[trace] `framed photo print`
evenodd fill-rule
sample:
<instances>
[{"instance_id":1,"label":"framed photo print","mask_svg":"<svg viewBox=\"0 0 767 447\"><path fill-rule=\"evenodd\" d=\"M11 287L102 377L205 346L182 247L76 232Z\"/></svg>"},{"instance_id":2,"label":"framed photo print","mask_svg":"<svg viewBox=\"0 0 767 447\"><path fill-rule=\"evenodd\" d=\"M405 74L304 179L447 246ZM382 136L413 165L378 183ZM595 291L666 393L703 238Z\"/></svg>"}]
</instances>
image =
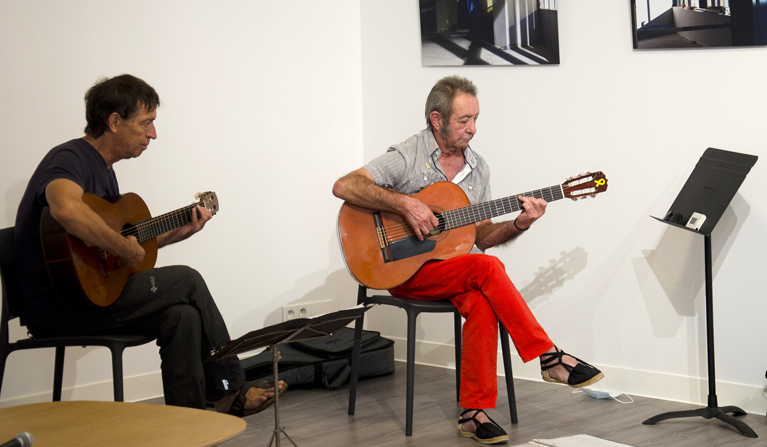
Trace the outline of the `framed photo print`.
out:
<instances>
[{"instance_id":1,"label":"framed photo print","mask_svg":"<svg viewBox=\"0 0 767 447\"><path fill-rule=\"evenodd\" d=\"M559 49L557 5L558 0L419 0L422 46L422 66L497 65L542 65L559 63Z\"/></svg>"},{"instance_id":2,"label":"framed photo print","mask_svg":"<svg viewBox=\"0 0 767 447\"><path fill-rule=\"evenodd\" d=\"M733 47L767 45L767 0L630 0L632 9L634 49Z\"/></svg>"}]
</instances>

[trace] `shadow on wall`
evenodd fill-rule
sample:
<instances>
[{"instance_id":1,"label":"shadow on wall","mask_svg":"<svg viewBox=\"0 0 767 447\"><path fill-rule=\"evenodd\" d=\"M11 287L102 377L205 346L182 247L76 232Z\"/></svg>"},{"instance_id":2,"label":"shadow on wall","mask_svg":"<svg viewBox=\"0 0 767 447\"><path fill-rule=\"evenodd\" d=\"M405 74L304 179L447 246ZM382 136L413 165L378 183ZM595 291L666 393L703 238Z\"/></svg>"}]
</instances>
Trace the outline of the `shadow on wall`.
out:
<instances>
[{"instance_id":1,"label":"shadow on wall","mask_svg":"<svg viewBox=\"0 0 767 447\"><path fill-rule=\"evenodd\" d=\"M661 338L674 337L682 320L678 316L695 316L696 312L695 299L702 291L705 283L704 270L704 239L702 235L697 235L682 229L666 228L655 250L643 250L643 258L634 258L634 267L638 278L644 277L648 267L662 288L667 299L678 315L668 315L667 304L650 289L642 287L644 299L648 314L653 316L650 320L655 334ZM750 212L750 206L744 200L740 194L736 194L720 220L712 235L712 273L715 278L731 247L734 240L733 236L738 234L743 223Z\"/></svg>"},{"instance_id":2,"label":"shadow on wall","mask_svg":"<svg viewBox=\"0 0 767 447\"><path fill-rule=\"evenodd\" d=\"M260 305L249 310L241 315L236 323L259 321L263 321L263 328L282 322L282 306L300 303L327 300L332 300L330 311L356 306L357 283L346 269L328 269L317 271L296 279L293 283L294 287L289 291L273 297L266 296L260 297ZM328 243L329 256L329 266L343 265L336 235L333 234ZM250 330L261 329L257 327Z\"/></svg>"},{"instance_id":3,"label":"shadow on wall","mask_svg":"<svg viewBox=\"0 0 767 447\"><path fill-rule=\"evenodd\" d=\"M534 279L527 285L519 290L525 301L529 303L538 298L551 293L560 288L568 281L573 280L578 273L584 270L587 264L588 255L584 249L580 247L576 247L568 252L561 252L559 258L550 260L548 266L539 268L535 275Z\"/></svg>"}]
</instances>

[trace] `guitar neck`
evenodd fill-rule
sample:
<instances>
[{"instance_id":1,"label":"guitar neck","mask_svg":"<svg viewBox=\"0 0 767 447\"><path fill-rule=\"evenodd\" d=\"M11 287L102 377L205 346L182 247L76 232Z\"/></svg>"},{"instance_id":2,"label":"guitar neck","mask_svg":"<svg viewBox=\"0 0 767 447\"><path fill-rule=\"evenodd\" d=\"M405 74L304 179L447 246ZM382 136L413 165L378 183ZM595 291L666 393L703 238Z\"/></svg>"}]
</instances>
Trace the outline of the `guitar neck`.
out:
<instances>
[{"instance_id":1,"label":"guitar neck","mask_svg":"<svg viewBox=\"0 0 767 447\"><path fill-rule=\"evenodd\" d=\"M437 217L440 222L439 230L448 230L518 211L522 210L522 202L519 201L518 196L541 198L549 202L559 200L565 198L561 184L550 187L518 194L490 201L438 213Z\"/></svg>"},{"instance_id":2,"label":"guitar neck","mask_svg":"<svg viewBox=\"0 0 767 447\"><path fill-rule=\"evenodd\" d=\"M135 236L139 244L158 237L161 235L187 224L192 221L192 213L197 205L204 205L201 203L196 203L165 214L139 222L121 233L125 236Z\"/></svg>"}]
</instances>

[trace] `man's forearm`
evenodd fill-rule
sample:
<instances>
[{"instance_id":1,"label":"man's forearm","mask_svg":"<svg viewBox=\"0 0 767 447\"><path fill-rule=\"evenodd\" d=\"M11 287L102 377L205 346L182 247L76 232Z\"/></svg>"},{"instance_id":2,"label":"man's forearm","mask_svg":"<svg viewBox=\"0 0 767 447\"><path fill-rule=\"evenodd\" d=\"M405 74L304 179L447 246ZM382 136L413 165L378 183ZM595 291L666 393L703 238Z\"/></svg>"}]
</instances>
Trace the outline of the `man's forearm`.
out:
<instances>
[{"instance_id":1,"label":"man's forearm","mask_svg":"<svg viewBox=\"0 0 767 447\"><path fill-rule=\"evenodd\" d=\"M336 182L333 189L333 194L337 197L352 204L363 207L385 211L400 213L405 212L404 202L407 198L407 196L398 192L377 186L371 177L366 172L363 174L358 170L347 175Z\"/></svg>"},{"instance_id":2,"label":"man's forearm","mask_svg":"<svg viewBox=\"0 0 767 447\"><path fill-rule=\"evenodd\" d=\"M88 244L98 247L120 258L131 252L131 243L126 238L110 228L101 218L84 203L70 203L65 207L51 208L51 215L67 232Z\"/></svg>"},{"instance_id":3,"label":"man's forearm","mask_svg":"<svg viewBox=\"0 0 767 447\"><path fill-rule=\"evenodd\" d=\"M481 223L477 225L476 242L477 247L484 251L490 248L506 244L514 240L522 233L514 226L513 221L509 221L500 223L493 223L489 221L484 221L488 223Z\"/></svg>"},{"instance_id":4,"label":"man's forearm","mask_svg":"<svg viewBox=\"0 0 767 447\"><path fill-rule=\"evenodd\" d=\"M68 233L91 245L98 247L130 263L136 262L139 257L143 257L143 250L133 241L129 240L110 228L99 215L95 212L82 200L84 190L72 181L64 179L57 179L48 184L45 191L46 199L50 208L51 216L64 227Z\"/></svg>"}]
</instances>

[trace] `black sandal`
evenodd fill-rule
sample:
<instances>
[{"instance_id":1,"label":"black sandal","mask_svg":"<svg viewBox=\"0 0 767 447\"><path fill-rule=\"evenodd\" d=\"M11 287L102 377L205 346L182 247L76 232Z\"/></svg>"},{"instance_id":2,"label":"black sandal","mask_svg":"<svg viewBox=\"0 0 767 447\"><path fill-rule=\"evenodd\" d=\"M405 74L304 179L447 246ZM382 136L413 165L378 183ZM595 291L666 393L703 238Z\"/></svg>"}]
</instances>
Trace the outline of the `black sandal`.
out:
<instances>
[{"instance_id":1,"label":"black sandal","mask_svg":"<svg viewBox=\"0 0 767 447\"><path fill-rule=\"evenodd\" d=\"M554 383L566 384L574 388L579 388L591 385L604 377L604 375L600 370L574 356L571 356L580 363L573 367L562 362L562 357L567 354L555 346L556 353L545 353L540 356L541 366L541 374L544 381ZM562 365L570 372L567 383L555 378L550 377L547 370L558 365ZM552 361L556 358L556 362Z\"/></svg>"},{"instance_id":2,"label":"black sandal","mask_svg":"<svg viewBox=\"0 0 767 447\"><path fill-rule=\"evenodd\" d=\"M508 441L508 435L499 425L488 416L488 418L491 422L480 423L475 416L481 412L487 416L483 410L468 409L461 413L461 417L467 413L472 411L476 412L469 418L460 418L457 426L458 436L472 438L483 444L496 444ZM474 421L476 428L474 433L462 430L461 425L466 422Z\"/></svg>"},{"instance_id":3,"label":"black sandal","mask_svg":"<svg viewBox=\"0 0 767 447\"><path fill-rule=\"evenodd\" d=\"M244 407L247 401L246 395L248 390L254 387L265 389L274 388L274 383L270 381L263 381L259 382L246 382L240 390L234 400L228 412L228 414L239 417L247 416L258 413L262 411L273 403L275 399L275 397L268 398L264 403L253 409L245 409ZM284 393L288 386L288 384L283 382L283 386L279 391L280 396Z\"/></svg>"}]
</instances>

